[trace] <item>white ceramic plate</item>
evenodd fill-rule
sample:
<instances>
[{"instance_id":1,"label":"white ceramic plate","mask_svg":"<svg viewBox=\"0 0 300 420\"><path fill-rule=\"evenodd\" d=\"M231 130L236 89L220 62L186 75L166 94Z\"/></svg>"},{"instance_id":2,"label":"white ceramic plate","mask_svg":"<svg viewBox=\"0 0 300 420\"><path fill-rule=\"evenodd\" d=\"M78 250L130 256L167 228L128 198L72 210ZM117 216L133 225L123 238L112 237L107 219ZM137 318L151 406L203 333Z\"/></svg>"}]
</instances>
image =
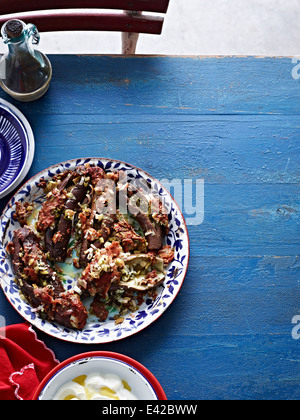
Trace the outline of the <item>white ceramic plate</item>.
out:
<instances>
[{"instance_id":1,"label":"white ceramic plate","mask_svg":"<svg viewBox=\"0 0 300 420\"><path fill-rule=\"evenodd\" d=\"M159 318L174 300L182 285L187 271L189 259L189 241L187 227L181 212L178 206L169 193L160 183L142 170L121 161L97 158L82 159L72 160L55 165L39 173L22 186L7 205L0 220L0 266L1 286L7 298L20 315L40 330L50 335L69 342L86 343L106 343L125 338L140 331ZM38 186L40 178L50 179L56 174L69 169L73 169L86 163L95 164L106 170L126 171L128 178L144 178L163 199L169 215L169 226L170 230L165 240L175 251L175 260L169 265L164 283L157 288L158 293L156 299L147 298L137 311L126 315L123 323L117 325L111 314L105 322L99 322L94 316L90 316L84 330L68 329L56 323L42 319L32 307L21 298L19 288L14 279L14 274L10 257L6 251L6 247L13 238L14 231L20 227L18 223L12 219L16 201L30 201L36 206L40 206L44 199L43 189ZM68 270L66 284L67 289L72 288L76 281L75 275Z\"/></svg>"}]
</instances>

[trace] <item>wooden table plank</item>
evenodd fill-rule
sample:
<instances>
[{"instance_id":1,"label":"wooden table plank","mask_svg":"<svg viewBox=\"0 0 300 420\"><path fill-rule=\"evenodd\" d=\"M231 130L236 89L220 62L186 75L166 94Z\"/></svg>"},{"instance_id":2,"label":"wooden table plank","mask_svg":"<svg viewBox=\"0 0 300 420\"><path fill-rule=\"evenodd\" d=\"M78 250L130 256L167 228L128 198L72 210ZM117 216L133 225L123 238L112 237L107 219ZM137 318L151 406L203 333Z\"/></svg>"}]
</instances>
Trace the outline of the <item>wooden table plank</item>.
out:
<instances>
[{"instance_id":1,"label":"wooden table plank","mask_svg":"<svg viewBox=\"0 0 300 420\"><path fill-rule=\"evenodd\" d=\"M293 269L294 260L289 257L281 259L265 258L246 258L209 257L205 258L192 258L189 272L182 290L174 303L160 319L141 333L122 341L101 346L102 350L122 352L137 359L150 368L163 385L170 399L229 399L240 398L287 399L299 397L298 386L299 382L298 367L299 343L292 339L291 334L292 327L290 320L299 309L298 278L297 268ZM39 338L43 339L49 347L55 349L61 361L74 354L91 350L98 350L99 346L72 345L68 343L59 344L54 338L38 333ZM1 314L5 314L1 303Z\"/></svg>"},{"instance_id":2,"label":"wooden table plank","mask_svg":"<svg viewBox=\"0 0 300 420\"><path fill-rule=\"evenodd\" d=\"M291 58L235 57L150 57L146 56L126 57L65 55L49 56L53 66L53 80L48 95L39 101L23 107L37 114L87 114L101 114L106 116L119 114L142 115L214 115L218 114L243 115L271 114L288 115L299 114L299 82L291 77L294 66Z\"/></svg>"},{"instance_id":3,"label":"wooden table plank","mask_svg":"<svg viewBox=\"0 0 300 420\"><path fill-rule=\"evenodd\" d=\"M299 233L295 226L299 221L300 142L296 142L300 135L300 128L297 116L258 116L236 117L224 116L212 117L202 116L177 118L165 121L161 116L156 116L155 121L139 122L135 114L131 118L134 122L123 120L114 122L99 122L96 116L50 115L46 121L42 118L33 119L32 125L37 138L36 151L38 158L34 161L31 171L32 175L65 158L87 157L87 151L93 156L99 156L120 159L141 167L161 181L177 179L203 179L205 184L205 222L200 226L189 226L192 248L191 253L197 255L299 255ZM169 158L171 149L173 158ZM139 153L142 148L146 153Z\"/></svg>"},{"instance_id":4,"label":"wooden table plank","mask_svg":"<svg viewBox=\"0 0 300 420\"><path fill-rule=\"evenodd\" d=\"M160 179L167 178L177 173L183 178L197 177L205 178L205 183L221 184L254 183L299 183L299 141L300 131L299 116L219 116L138 116L134 114L127 116L118 115L109 117L101 115L51 115L35 117L31 110L28 116L38 140L36 144L40 157L50 159L54 163L63 157L63 151L68 150L72 157L77 157L89 151L102 155L129 160L134 152L139 159L136 165L142 163ZM142 147L146 152L141 159L137 152ZM168 156L171 148L174 159L170 161ZM37 161L32 164L40 167ZM52 138L58 140L53 143Z\"/></svg>"},{"instance_id":5,"label":"wooden table plank","mask_svg":"<svg viewBox=\"0 0 300 420\"><path fill-rule=\"evenodd\" d=\"M36 137L36 155L28 177L51 165L67 159L92 156L115 158L137 165L160 180L189 179L204 179L205 216L203 224L189 227L191 250L190 266L183 286L174 303L158 321L140 333L125 340L103 345L100 349L121 352L138 360L150 369L163 385L169 399L299 399L299 341L292 338L292 318L300 313L299 275L300 261L299 257L300 119L300 84L291 77L294 64L290 58L214 57L127 57L50 56L55 73L49 93L39 101L28 104L18 103L1 94L20 109L30 121ZM61 342L38 331L38 335L62 360L74 354L100 348ZM23 321L0 293L0 313L10 323ZM8 200L2 199L0 205L0 211Z\"/></svg>"}]
</instances>

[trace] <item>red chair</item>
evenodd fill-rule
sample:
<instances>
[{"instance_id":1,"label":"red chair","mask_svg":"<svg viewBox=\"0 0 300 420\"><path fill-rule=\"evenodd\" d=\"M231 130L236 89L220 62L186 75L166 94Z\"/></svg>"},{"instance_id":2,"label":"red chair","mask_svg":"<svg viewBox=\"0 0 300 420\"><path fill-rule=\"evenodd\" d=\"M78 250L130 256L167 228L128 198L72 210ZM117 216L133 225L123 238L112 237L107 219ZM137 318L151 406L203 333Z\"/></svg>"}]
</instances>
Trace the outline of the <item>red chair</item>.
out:
<instances>
[{"instance_id":1,"label":"red chair","mask_svg":"<svg viewBox=\"0 0 300 420\"><path fill-rule=\"evenodd\" d=\"M166 14L170 0L38 0L12 0L4 1L0 0L0 27L11 17L4 16L10 14L16 14L14 18L20 19L26 22L35 24L40 32L65 31L83 30L94 31L118 31L122 32L123 45L122 50L123 54L134 54L135 52L138 39L140 33L153 34L161 34L165 17L160 16L144 15L141 12L152 12ZM101 10L102 9L111 9L120 10L120 13L114 13ZM84 9L91 9L88 11L79 9Z\"/></svg>"}]
</instances>

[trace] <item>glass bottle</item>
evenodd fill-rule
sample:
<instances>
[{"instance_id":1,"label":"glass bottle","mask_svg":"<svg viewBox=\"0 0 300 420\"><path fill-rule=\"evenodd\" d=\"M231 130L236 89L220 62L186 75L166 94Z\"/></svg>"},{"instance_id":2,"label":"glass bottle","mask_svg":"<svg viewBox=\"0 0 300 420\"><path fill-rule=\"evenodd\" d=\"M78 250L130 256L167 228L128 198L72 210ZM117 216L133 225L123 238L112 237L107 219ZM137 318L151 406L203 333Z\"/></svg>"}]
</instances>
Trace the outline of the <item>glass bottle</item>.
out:
<instances>
[{"instance_id":1,"label":"glass bottle","mask_svg":"<svg viewBox=\"0 0 300 420\"><path fill-rule=\"evenodd\" d=\"M38 99L46 93L49 87L52 76L52 67L48 58L42 53L33 47L39 44L40 37L37 28L32 24L26 24L20 20L14 19L5 23L1 29L1 33L4 43L8 45L8 50L0 60L0 85L8 94L19 101L28 102Z\"/></svg>"}]
</instances>

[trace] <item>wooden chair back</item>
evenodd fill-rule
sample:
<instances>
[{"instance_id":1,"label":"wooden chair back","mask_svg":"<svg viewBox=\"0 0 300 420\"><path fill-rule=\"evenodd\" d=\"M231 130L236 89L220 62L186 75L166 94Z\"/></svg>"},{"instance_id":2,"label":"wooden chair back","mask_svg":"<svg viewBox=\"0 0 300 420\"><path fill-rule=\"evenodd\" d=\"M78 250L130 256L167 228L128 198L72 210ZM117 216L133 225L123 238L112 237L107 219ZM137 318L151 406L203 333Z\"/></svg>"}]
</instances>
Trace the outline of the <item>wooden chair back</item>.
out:
<instances>
[{"instance_id":1,"label":"wooden chair back","mask_svg":"<svg viewBox=\"0 0 300 420\"><path fill-rule=\"evenodd\" d=\"M6 2L0 1L0 23L1 27L10 17L6 15L17 14L13 17L35 25L40 32L67 31L115 31L122 32L123 36L123 45L122 50L123 54L134 54L138 38L140 33L161 35L164 21L164 16L143 15L143 12L151 12L165 14L168 8L170 0L38 0L10 0ZM108 9L113 10L118 10L119 12L109 12Z\"/></svg>"}]
</instances>

